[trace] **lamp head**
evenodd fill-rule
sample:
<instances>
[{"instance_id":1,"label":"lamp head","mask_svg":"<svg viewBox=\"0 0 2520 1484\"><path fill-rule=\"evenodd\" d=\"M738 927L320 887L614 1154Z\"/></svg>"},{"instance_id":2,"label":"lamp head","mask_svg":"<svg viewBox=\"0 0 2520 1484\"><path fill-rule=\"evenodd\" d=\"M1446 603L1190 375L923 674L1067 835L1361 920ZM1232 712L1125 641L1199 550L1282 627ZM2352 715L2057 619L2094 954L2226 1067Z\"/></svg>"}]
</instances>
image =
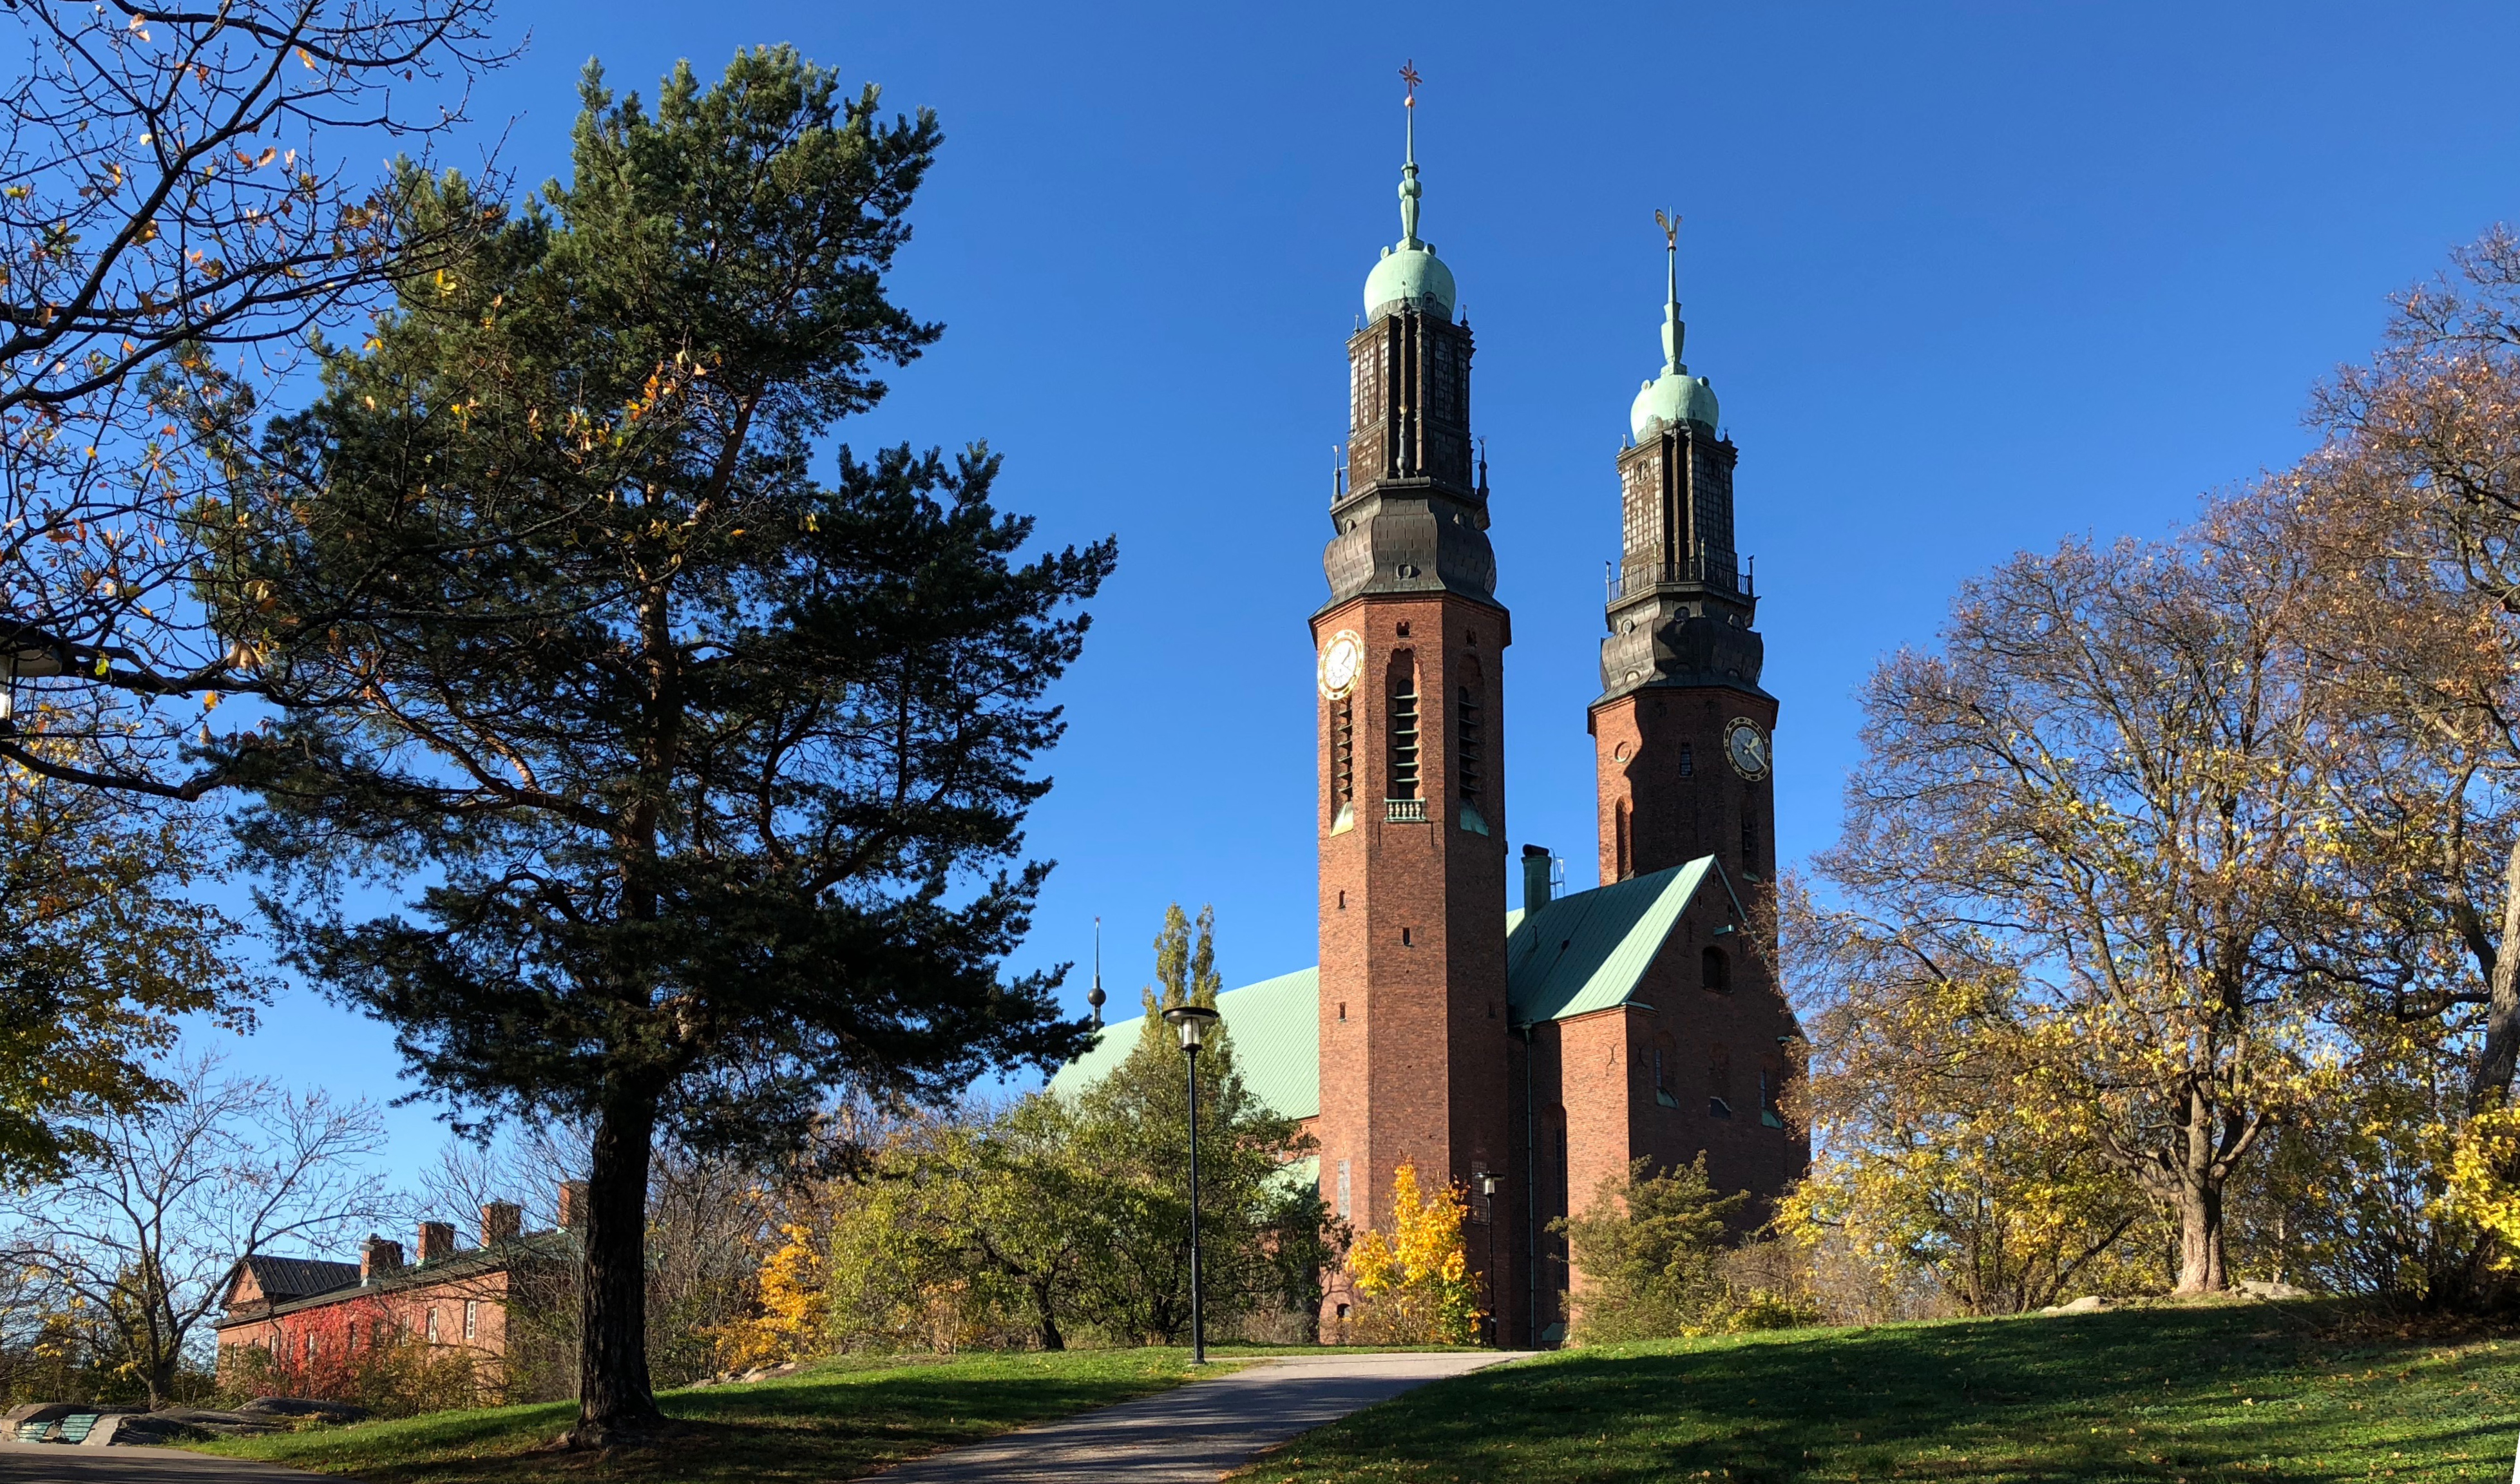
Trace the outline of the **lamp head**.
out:
<instances>
[{"instance_id":1,"label":"lamp head","mask_svg":"<svg viewBox=\"0 0 2520 1484\"><path fill-rule=\"evenodd\" d=\"M1219 1019L1219 1012L1211 1008L1194 1005L1182 1005L1165 1010L1162 1016L1178 1030L1184 1051L1194 1053L1202 1045L1209 1026Z\"/></svg>"},{"instance_id":2,"label":"lamp head","mask_svg":"<svg viewBox=\"0 0 2520 1484\"><path fill-rule=\"evenodd\" d=\"M1501 1181L1494 1171L1481 1172L1480 1183L1482 1196L1492 1199L1497 1194Z\"/></svg>"}]
</instances>

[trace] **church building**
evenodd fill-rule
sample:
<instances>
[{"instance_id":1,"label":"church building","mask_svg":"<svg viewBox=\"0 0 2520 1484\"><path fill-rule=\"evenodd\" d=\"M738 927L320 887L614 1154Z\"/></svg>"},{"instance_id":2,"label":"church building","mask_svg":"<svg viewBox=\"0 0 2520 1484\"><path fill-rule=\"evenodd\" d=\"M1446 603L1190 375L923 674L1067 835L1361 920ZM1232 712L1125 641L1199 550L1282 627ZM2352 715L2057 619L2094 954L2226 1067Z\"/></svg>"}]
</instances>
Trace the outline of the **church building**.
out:
<instances>
[{"instance_id":1,"label":"church building","mask_svg":"<svg viewBox=\"0 0 2520 1484\"><path fill-rule=\"evenodd\" d=\"M1585 1283L1549 1223L1581 1209L1641 1157L1663 1169L1705 1156L1715 1189L1774 1197L1806 1169L1809 1142L1780 1116L1779 1098L1800 1033L1774 977L1767 901L1775 872L1772 735L1778 703L1763 689L1753 589L1734 549L1734 445L1721 430L1712 386L1686 367L1671 229L1661 370L1634 398L1615 481L1621 547L1599 655L1601 690L1584 718L1596 744L1599 887L1553 898L1548 849L1510 850L1503 728L1510 614L1498 601L1486 466L1472 451L1472 331L1458 315L1454 274L1418 233L1420 191L1413 133L1399 190L1403 234L1368 274L1363 327L1347 341L1351 425L1324 562L1328 598L1309 618L1318 670L1319 966L1223 993L1217 1003L1248 1087L1314 1136L1323 1198L1357 1231L1388 1224L1395 1170L1413 1163L1425 1185L1450 1180L1469 1196L1468 1257L1485 1279L1499 1344L1553 1344ZM1053 1084L1086 1083L1117 1063L1137 1038L1135 1021L1115 1026ZM1519 866L1522 908L1508 911L1508 878ZM1334 1275L1326 1320L1351 1300Z\"/></svg>"}]
</instances>

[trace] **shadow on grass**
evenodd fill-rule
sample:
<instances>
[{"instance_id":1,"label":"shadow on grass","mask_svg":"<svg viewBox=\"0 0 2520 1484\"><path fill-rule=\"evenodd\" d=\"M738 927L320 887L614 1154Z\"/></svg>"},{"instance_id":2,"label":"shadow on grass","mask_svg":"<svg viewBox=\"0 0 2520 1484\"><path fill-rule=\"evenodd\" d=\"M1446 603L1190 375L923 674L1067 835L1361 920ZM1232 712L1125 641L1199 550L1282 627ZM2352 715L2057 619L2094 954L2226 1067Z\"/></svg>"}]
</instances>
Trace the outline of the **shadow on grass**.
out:
<instances>
[{"instance_id":1,"label":"shadow on grass","mask_svg":"<svg viewBox=\"0 0 2520 1484\"><path fill-rule=\"evenodd\" d=\"M742 1480L837 1480L1021 1425L1151 1394L1188 1378L1188 1367L1171 1352L1112 1352L1059 1357L1010 1355L920 1362L841 1363L778 1381L664 1394L659 1401L673 1427L652 1445L587 1453L562 1452L549 1446L574 1420L574 1406L562 1404L451 1414L298 1434L215 1450L388 1484L532 1484L542 1481L647 1481L698 1484Z\"/></svg>"},{"instance_id":2,"label":"shadow on grass","mask_svg":"<svg viewBox=\"0 0 2520 1484\"><path fill-rule=\"evenodd\" d=\"M1252 1476L1261 1481L1326 1478L1618 1481L1709 1479L1724 1484L1794 1479L2119 1479L2180 1484L2237 1479L2474 1478L2507 1468L2520 1355L2404 1342L2341 1347L2319 1339L2320 1305L2139 1310L2009 1321L1904 1326L1579 1351L1444 1381L1293 1443Z\"/></svg>"}]
</instances>

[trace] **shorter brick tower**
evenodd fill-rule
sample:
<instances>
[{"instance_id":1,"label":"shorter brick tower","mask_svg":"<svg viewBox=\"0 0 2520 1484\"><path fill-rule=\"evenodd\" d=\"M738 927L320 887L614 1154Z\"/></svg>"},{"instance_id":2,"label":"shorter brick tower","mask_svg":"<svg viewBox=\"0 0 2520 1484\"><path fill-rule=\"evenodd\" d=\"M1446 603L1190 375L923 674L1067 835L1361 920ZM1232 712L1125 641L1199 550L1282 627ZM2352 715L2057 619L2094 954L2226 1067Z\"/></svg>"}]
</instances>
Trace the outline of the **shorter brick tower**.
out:
<instances>
[{"instance_id":1,"label":"shorter brick tower","mask_svg":"<svg viewBox=\"0 0 2520 1484\"><path fill-rule=\"evenodd\" d=\"M1366 282L1366 325L1349 340L1351 422L1346 477L1330 508L1334 534L1323 557L1331 595L1311 619L1319 675L1320 1167L1323 1198L1357 1231L1390 1226L1388 1202L1397 1167L1413 1163L1427 1190L1453 1182L1471 1192L1510 1156L1506 1060L1506 883L1502 657L1510 638L1508 612L1496 602L1486 485L1469 435L1470 329L1456 319L1453 275L1417 233L1419 196L1413 133L1400 190L1403 233Z\"/></svg>"},{"instance_id":2,"label":"shorter brick tower","mask_svg":"<svg viewBox=\"0 0 2520 1484\"><path fill-rule=\"evenodd\" d=\"M1622 494L1622 553L1606 608L1609 636L1601 643L1602 695L1590 707L1590 728L1596 741L1600 879L1610 883L1712 855L1739 881L1772 879L1775 848L1772 740L1778 702L1759 686L1764 645L1754 626L1755 595L1736 555L1733 519L1734 445L1719 431L1717 400L1706 378L1690 378L1681 359L1685 332L1677 296L1676 219L1665 224L1669 259L1662 374L1645 383L1630 408L1634 442L1618 456Z\"/></svg>"}]
</instances>

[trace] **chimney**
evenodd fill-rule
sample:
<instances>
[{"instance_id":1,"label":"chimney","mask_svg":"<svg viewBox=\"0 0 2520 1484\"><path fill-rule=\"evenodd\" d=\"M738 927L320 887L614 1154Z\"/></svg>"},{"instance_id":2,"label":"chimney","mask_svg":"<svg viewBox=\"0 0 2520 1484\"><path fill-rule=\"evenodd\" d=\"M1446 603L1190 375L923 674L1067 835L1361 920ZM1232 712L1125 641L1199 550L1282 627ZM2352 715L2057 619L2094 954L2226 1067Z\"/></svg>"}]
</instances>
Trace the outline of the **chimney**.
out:
<instances>
[{"instance_id":1,"label":"chimney","mask_svg":"<svg viewBox=\"0 0 2520 1484\"><path fill-rule=\"evenodd\" d=\"M403 1267L404 1261L401 1245L371 1233L361 1245L360 1280L362 1285L369 1285Z\"/></svg>"},{"instance_id":2,"label":"chimney","mask_svg":"<svg viewBox=\"0 0 2520 1484\"><path fill-rule=\"evenodd\" d=\"M1523 904L1526 917L1549 904L1552 899L1552 857L1548 847L1527 843L1522 849Z\"/></svg>"},{"instance_id":3,"label":"chimney","mask_svg":"<svg viewBox=\"0 0 2520 1484\"><path fill-rule=\"evenodd\" d=\"M451 1223L435 1222L422 1222L418 1230L418 1262L425 1264L451 1256L454 1251L454 1229Z\"/></svg>"},{"instance_id":4,"label":"chimney","mask_svg":"<svg viewBox=\"0 0 2520 1484\"><path fill-rule=\"evenodd\" d=\"M516 1238L521 1234L521 1206L506 1202L489 1202L480 1207L480 1243L485 1247Z\"/></svg>"},{"instance_id":5,"label":"chimney","mask_svg":"<svg viewBox=\"0 0 2520 1484\"><path fill-rule=\"evenodd\" d=\"M586 1223L588 1193L587 1183L583 1181L563 1181L559 1186L559 1224L562 1230L578 1230Z\"/></svg>"}]
</instances>

